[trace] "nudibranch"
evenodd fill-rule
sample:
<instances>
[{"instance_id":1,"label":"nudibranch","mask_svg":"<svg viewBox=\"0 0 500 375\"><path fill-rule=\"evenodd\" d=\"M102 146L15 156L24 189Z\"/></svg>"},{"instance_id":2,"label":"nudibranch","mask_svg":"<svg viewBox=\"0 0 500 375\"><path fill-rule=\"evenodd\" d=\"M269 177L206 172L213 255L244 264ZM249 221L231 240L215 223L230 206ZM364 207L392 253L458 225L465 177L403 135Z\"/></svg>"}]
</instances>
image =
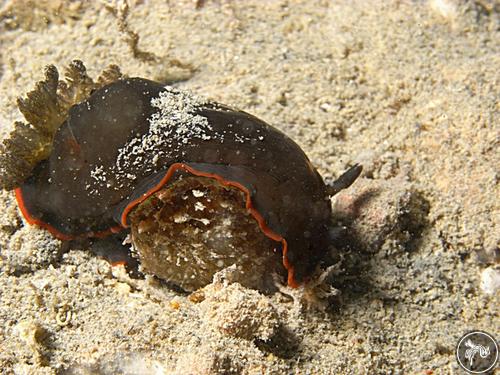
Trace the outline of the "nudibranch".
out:
<instances>
[{"instance_id":1,"label":"nudibranch","mask_svg":"<svg viewBox=\"0 0 500 375\"><path fill-rule=\"evenodd\" d=\"M194 290L209 283L215 273L234 264L247 286L258 288L273 274L283 275L289 286L295 287L308 280L330 243L329 226L331 211L330 196L351 184L362 171L359 165L352 167L333 184L327 185L299 146L282 132L249 114L172 87L141 78L128 78L121 75L116 67L111 67L95 84L87 75L82 62L74 61L65 81L59 81L57 70L52 65L46 69L46 77L26 99L20 99L19 107L30 124L16 123L17 133L4 143L5 154L0 165L21 166L21 178L3 178L3 187L14 187L19 207L27 222L44 228L62 240L102 236L127 230L143 271L172 282L187 290ZM29 142L21 147L19 139Z\"/></svg>"}]
</instances>

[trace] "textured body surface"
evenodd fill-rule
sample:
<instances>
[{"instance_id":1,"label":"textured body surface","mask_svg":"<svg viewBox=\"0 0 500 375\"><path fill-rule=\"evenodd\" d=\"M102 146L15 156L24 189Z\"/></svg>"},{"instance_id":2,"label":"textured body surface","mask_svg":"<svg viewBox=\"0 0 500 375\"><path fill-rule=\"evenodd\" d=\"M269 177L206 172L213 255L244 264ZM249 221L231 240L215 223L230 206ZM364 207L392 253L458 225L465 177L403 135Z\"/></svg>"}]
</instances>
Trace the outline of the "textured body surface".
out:
<instances>
[{"instance_id":1,"label":"textured body surface","mask_svg":"<svg viewBox=\"0 0 500 375\"><path fill-rule=\"evenodd\" d=\"M283 265L288 269L288 284L297 285L312 273L321 256L328 248L328 223L331 211L329 198L323 180L298 145L277 129L250 115L144 79L132 78L117 81L93 92L88 99L70 109L68 117L56 133L51 156L36 166L33 174L16 192L25 216L37 223L46 223L48 229L61 238L96 236L127 225L127 215L136 204L168 182L174 167L188 169L191 173L203 175L240 188L245 192L246 205L253 213L264 233L274 240L282 242Z\"/></svg>"},{"instance_id":2,"label":"textured body surface","mask_svg":"<svg viewBox=\"0 0 500 375\"><path fill-rule=\"evenodd\" d=\"M144 272L155 275L162 279L167 280L189 291L195 290L211 283L214 273L236 264L234 279L244 286L260 290L268 290L273 288L273 274L282 274L286 271L281 261L281 244L266 237L259 227L256 221L245 208L245 194L235 187L224 187L214 180L206 177L197 177L183 176L185 178L171 182L168 186L151 196L130 213L130 217L132 241Z\"/></svg>"}]
</instances>

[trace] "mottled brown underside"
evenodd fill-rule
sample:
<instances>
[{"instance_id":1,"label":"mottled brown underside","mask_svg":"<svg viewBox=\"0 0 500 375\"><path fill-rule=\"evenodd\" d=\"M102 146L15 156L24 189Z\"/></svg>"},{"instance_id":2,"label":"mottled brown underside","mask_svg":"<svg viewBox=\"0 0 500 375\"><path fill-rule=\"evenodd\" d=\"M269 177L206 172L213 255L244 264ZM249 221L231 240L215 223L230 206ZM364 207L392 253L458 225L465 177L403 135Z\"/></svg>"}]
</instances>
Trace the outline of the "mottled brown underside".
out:
<instances>
[{"instance_id":1,"label":"mottled brown underside","mask_svg":"<svg viewBox=\"0 0 500 375\"><path fill-rule=\"evenodd\" d=\"M281 260L281 244L266 237L259 228L256 221L245 208L245 194L235 187L224 187L214 180L204 177L184 176L151 196L135 208L129 216L133 246L143 271L174 283L188 291L195 290L211 283L214 273L233 265L237 266L231 277L245 286L265 291L273 288L272 274L279 274L281 279L286 273Z\"/></svg>"}]
</instances>

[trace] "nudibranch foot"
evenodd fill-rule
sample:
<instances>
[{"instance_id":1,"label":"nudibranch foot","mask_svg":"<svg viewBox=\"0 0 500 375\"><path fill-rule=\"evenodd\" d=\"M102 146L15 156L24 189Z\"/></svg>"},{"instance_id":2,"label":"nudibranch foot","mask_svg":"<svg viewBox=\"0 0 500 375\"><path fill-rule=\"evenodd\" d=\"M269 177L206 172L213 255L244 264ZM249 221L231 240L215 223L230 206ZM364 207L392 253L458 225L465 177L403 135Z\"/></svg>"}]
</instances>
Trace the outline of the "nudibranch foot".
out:
<instances>
[{"instance_id":1,"label":"nudibranch foot","mask_svg":"<svg viewBox=\"0 0 500 375\"><path fill-rule=\"evenodd\" d=\"M103 238L95 238L82 240L70 241L71 245L80 245L80 248L90 248L90 251L97 256L102 258L109 262L112 266L116 266L120 265L124 266L129 276L135 278L144 278L143 274L139 272L139 266L137 258L133 256L130 251L130 246L128 240L128 235L125 231L120 233L112 234Z\"/></svg>"},{"instance_id":2,"label":"nudibranch foot","mask_svg":"<svg viewBox=\"0 0 500 375\"><path fill-rule=\"evenodd\" d=\"M270 274L278 273L282 276L287 273L281 261L282 257L280 243L272 240L263 234L256 221L245 208L245 194L236 187L224 186L215 180L207 177L189 176L183 174L138 205L129 216L132 243L141 265L142 271L173 283L188 291L194 291L210 283L215 273L235 264L236 270L233 274L236 281L245 286L263 291L268 290L274 284Z\"/></svg>"}]
</instances>

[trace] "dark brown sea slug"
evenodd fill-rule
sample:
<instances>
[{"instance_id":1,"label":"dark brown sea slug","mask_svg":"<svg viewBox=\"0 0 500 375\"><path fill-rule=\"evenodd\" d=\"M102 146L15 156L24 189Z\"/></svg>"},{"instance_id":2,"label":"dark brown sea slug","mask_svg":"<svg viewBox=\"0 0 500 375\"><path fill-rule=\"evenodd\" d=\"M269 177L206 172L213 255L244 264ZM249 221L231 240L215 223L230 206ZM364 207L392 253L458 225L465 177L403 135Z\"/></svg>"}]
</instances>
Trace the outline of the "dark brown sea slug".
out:
<instances>
[{"instance_id":1,"label":"dark brown sea slug","mask_svg":"<svg viewBox=\"0 0 500 375\"><path fill-rule=\"evenodd\" d=\"M99 237L131 227L131 240L144 270L174 282L190 291L208 283L214 273L233 264L250 280L249 285L258 287L259 280L272 273L285 274L289 285L294 287L307 280L329 246L330 196L351 184L361 172L361 166L353 167L331 186L327 186L300 147L282 132L251 115L195 96L184 91L140 78L124 78L115 73L114 80L104 80L99 84L88 84L89 92L57 112L55 129L48 156L37 163L31 173L15 190L20 208L27 221L47 229L55 236L64 240L86 237ZM58 94L62 90L60 81L53 93Z\"/></svg>"}]
</instances>

